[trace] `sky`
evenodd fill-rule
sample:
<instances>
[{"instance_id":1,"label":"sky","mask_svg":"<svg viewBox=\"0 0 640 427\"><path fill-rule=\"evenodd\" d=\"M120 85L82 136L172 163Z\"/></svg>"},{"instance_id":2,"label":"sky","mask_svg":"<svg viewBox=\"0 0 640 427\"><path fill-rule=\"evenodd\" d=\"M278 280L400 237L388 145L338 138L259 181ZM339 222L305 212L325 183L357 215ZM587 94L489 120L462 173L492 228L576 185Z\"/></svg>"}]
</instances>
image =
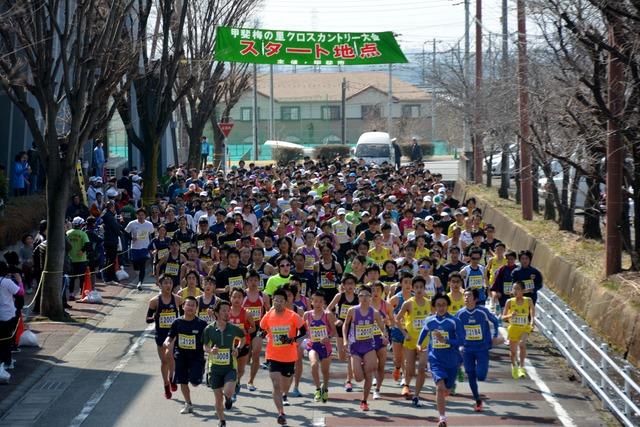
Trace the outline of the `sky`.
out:
<instances>
[{"instance_id":1,"label":"sky","mask_svg":"<svg viewBox=\"0 0 640 427\"><path fill-rule=\"evenodd\" d=\"M448 49L459 41L463 44L465 18L464 13L464 0L269 0L264 0L259 12L260 26L267 29L355 32L365 31L369 32L390 31L401 34L397 38L404 52L421 51L424 43L429 42L426 49L430 50L433 39L437 39L437 49ZM501 0L483 0L483 26L486 34L494 33L495 41L499 43L498 36L501 32ZM509 30L512 34L516 28L515 1L509 0L508 5L509 12L508 17ZM474 20L475 14L475 1L471 0L471 33L472 47L475 34Z\"/></svg>"}]
</instances>

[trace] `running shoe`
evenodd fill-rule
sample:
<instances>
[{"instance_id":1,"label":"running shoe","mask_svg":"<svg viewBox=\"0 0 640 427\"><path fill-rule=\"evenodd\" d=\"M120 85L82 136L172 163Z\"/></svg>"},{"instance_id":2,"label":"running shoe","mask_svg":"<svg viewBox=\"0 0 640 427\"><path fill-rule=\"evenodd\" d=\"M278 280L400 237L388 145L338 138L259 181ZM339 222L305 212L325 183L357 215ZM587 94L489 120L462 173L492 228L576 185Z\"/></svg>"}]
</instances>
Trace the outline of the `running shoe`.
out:
<instances>
[{"instance_id":1,"label":"running shoe","mask_svg":"<svg viewBox=\"0 0 640 427\"><path fill-rule=\"evenodd\" d=\"M189 414L193 413L193 407L191 404L187 403L186 402L183 408L180 412L182 414Z\"/></svg>"},{"instance_id":2,"label":"running shoe","mask_svg":"<svg viewBox=\"0 0 640 427\"><path fill-rule=\"evenodd\" d=\"M71 294L70 296L69 294L68 300L70 301L74 301L76 300L75 295Z\"/></svg>"},{"instance_id":3,"label":"running shoe","mask_svg":"<svg viewBox=\"0 0 640 427\"><path fill-rule=\"evenodd\" d=\"M289 403L287 395L283 395L282 399L283 401L283 406L290 406L290 401Z\"/></svg>"},{"instance_id":4,"label":"running shoe","mask_svg":"<svg viewBox=\"0 0 640 427\"><path fill-rule=\"evenodd\" d=\"M138 282L137 285L137 287L136 287L138 291L141 291L142 289L142 282Z\"/></svg>"},{"instance_id":5,"label":"running shoe","mask_svg":"<svg viewBox=\"0 0 640 427\"><path fill-rule=\"evenodd\" d=\"M482 412L483 410L483 401L481 400L476 400L475 406L474 407L474 411L477 412Z\"/></svg>"},{"instance_id":6,"label":"running shoe","mask_svg":"<svg viewBox=\"0 0 640 427\"><path fill-rule=\"evenodd\" d=\"M164 388L164 392L166 400L167 399L171 399L172 397L172 393L169 385L165 385Z\"/></svg>"},{"instance_id":7,"label":"running shoe","mask_svg":"<svg viewBox=\"0 0 640 427\"><path fill-rule=\"evenodd\" d=\"M319 402L321 400L322 394L321 390L317 388L314 394L314 400L315 402Z\"/></svg>"},{"instance_id":8,"label":"running shoe","mask_svg":"<svg viewBox=\"0 0 640 427\"><path fill-rule=\"evenodd\" d=\"M234 403L237 401L237 395L238 394L234 393L231 398L230 400L233 404Z\"/></svg>"},{"instance_id":9,"label":"running shoe","mask_svg":"<svg viewBox=\"0 0 640 427\"><path fill-rule=\"evenodd\" d=\"M177 384L173 383L171 383L170 387L172 392L177 392L178 388Z\"/></svg>"},{"instance_id":10,"label":"running shoe","mask_svg":"<svg viewBox=\"0 0 640 427\"><path fill-rule=\"evenodd\" d=\"M412 399L412 405L417 408L421 406L420 400L418 396L414 396Z\"/></svg>"},{"instance_id":11,"label":"running shoe","mask_svg":"<svg viewBox=\"0 0 640 427\"><path fill-rule=\"evenodd\" d=\"M381 397L379 390L374 390L373 393L373 399L375 400L379 400Z\"/></svg>"},{"instance_id":12,"label":"running shoe","mask_svg":"<svg viewBox=\"0 0 640 427\"><path fill-rule=\"evenodd\" d=\"M519 371L518 367L514 366L512 366L512 375L513 379L518 379L519 377Z\"/></svg>"},{"instance_id":13,"label":"running shoe","mask_svg":"<svg viewBox=\"0 0 640 427\"><path fill-rule=\"evenodd\" d=\"M261 369L265 370L269 368L269 365L266 363L261 363L260 365Z\"/></svg>"},{"instance_id":14,"label":"running shoe","mask_svg":"<svg viewBox=\"0 0 640 427\"><path fill-rule=\"evenodd\" d=\"M277 419L277 423L280 425L286 425L286 418L284 414L280 414Z\"/></svg>"},{"instance_id":15,"label":"running shoe","mask_svg":"<svg viewBox=\"0 0 640 427\"><path fill-rule=\"evenodd\" d=\"M256 391L256 387L251 383L248 383L247 386L248 391Z\"/></svg>"},{"instance_id":16,"label":"running shoe","mask_svg":"<svg viewBox=\"0 0 640 427\"><path fill-rule=\"evenodd\" d=\"M393 377L394 381L398 382L400 379L401 372L399 368L394 368L393 375Z\"/></svg>"},{"instance_id":17,"label":"running shoe","mask_svg":"<svg viewBox=\"0 0 640 427\"><path fill-rule=\"evenodd\" d=\"M456 388L457 384L455 383L454 383L450 390L451 391L447 391L447 395L455 395L456 393Z\"/></svg>"},{"instance_id":18,"label":"running shoe","mask_svg":"<svg viewBox=\"0 0 640 427\"><path fill-rule=\"evenodd\" d=\"M460 368L459 367L457 374L457 381L459 382L463 382L464 380L464 371Z\"/></svg>"},{"instance_id":19,"label":"running shoe","mask_svg":"<svg viewBox=\"0 0 640 427\"><path fill-rule=\"evenodd\" d=\"M407 385L403 385L402 388L401 395L405 397L406 398L408 398L410 394L410 390L408 386Z\"/></svg>"},{"instance_id":20,"label":"running shoe","mask_svg":"<svg viewBox=\"0 0 640 427\"><path fill-rule=\"evenodd\" d=\"M352 392L353 388L351 381L347 381L344 387L346 392Z\"/></svg>"},{"instance_id":21,"label":"running shoe","mask_svg":"<svg viewBox=\"0 0 640 427\"><path fill-rule=\"evenodd\" d=\"M322 392L322 396L321 396L323 403L326 403L328 400L328 390L327 388L323 388Z\"/></svg>"},{"instance_id":22,"label":"running shoe","mask_svg":"<svg viewBox=\"0 0 640 427\"><path fill-rule=\"evenodd\" d=\"M441 420L440 422L439 420L438 427L447 427L447 422L445 420Z\"/></svg>"},{"instance_id":23,"label":"running shoe","mask_svg":"<svg viewBox=\"0 0 640 427\"><path fill-rule=\"evenodd\" d=\"M290 393L292 397L297 397L295 398L302 397L302 394L297 387L294 387L291 393Z\"/></svg>"},{"instance_id":24,"label":"running shoe","mask_svg":"<svg viewBox=\"0 0 640 427\"><path fill-rule=\"evenodd\" d=\"M233 404L233 400L225 396L225 401L224 405L226 410L230 410L232 408Z\"/></svg>"},{"instance_id":25,"label":"running shoe","mask_svg":"<svg viewBox=\"0 0 640 427\"><path fill-rule=\"evenodd\" d=\"M526 378L526 371L524 367L520 367L519 369L518 367L518 377L521 378Z\"/></svg>"},{"instance_id":26,"label":"running shoe","mask_svg":"<svg viewBox=\"0 0 640 427\"><path fill-rule=\"evenodd\" d=\"M367 402L363 400L360 404L360 409L363 411L369 411L369 407Z\"/></svg>"},{"instance_id":27,"label":"running shoe","mask_svg":"<svg viewBox=\"0 0 640 427\"><path fill-rule=\"evenodd\" d=\"M372 386L375 387L377 386L377 378L373 378L372 382Z\"/></svg>"},{"instance_id":28,"label":"running shoe","mask_svg":"<svg viewBox=\"0 0 640 427\"><path fill-rule=\"evenodd\" d=\"M224 420L222 420L218 422L218 427L226 427L226 421Z\"/></svg>"}]
</instances>

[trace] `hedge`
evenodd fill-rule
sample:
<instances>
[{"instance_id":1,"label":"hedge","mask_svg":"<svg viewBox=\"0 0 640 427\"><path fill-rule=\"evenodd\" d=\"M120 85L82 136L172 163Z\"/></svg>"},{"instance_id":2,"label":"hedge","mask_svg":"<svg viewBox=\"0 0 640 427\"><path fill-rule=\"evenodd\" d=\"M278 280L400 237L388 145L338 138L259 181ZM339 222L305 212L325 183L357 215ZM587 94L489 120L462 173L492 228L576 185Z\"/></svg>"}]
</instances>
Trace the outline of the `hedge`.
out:
<instances>
[{"instance_id":1,"label":"hedge","mask_svg":"<svg viewBox=\"0 0 640 427\"><path fill-rule=\"evenodd\" d=\"M303 158L303 148L281 147L272 147L272 155L273 159L279 163L288 163L291 161L295 161L299 160Z\"/></svg>"},{"instance_id":2,"label":"hedge","mask_svg":"<svg viewBox=\"0 0 640 427\"><path fill-rule=\"evenodd\" d=\"M419 142L418 144L421 148L423 157L433 156L434 152L434 145L430 142ZM402 155L410 158L412 149L412 143L401 143L400 146Z\"/></svg>"},{"instance_id":3,"label":"hedge","mask_svg":"<svg viewBox=\"0 0 640 427\"><path fill-rule=\"evenodd\" d=\"M46 218L46 199L44 195L31 195L33 196L15 197L8 200L4 211L4 216L0 218L0 248L2 248L16 244L22 238L23 234L32 233L37 229L40 221Z\"/></svg>"},{"instance_id":4,"label":"hedge","mask_svg":"<svg viewBox=\"0 0 640 427\"><path fill-rule=\"evenodd\" d=\"M333 160L337 155L341 158L345 158L349 157L351 153L351 149L348 145L338 144L330 144L328 145L319 145L314 147L315 153L315 157L318 159Z\"/></svg>"}]
</instances>

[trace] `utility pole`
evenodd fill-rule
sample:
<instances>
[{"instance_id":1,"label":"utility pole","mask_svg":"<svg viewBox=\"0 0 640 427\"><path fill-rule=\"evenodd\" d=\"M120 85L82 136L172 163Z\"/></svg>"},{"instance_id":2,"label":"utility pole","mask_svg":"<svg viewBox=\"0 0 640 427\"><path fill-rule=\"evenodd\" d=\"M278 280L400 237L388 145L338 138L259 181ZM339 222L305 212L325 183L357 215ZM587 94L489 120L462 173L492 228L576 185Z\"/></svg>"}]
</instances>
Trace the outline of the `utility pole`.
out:
<instances>
[{"instance_id":1,"label":"utility pole","mask_svg":"<svg viewBox=\"0 0 640 427\"><path fill-rule=\"evenodd\" d=\"M606 227L605 250L605 272L607 276L617 273L621 271L622 242L622 235L619 227L623 213L623 197L628 197L623 192L623 178L624 146L616 119L621 116L624 102L623 95L625 90L623 80L623 65L619 59L609 52L608 63L608 107L610 111L608 122L608 130L606 172ZM618 37L618 20L610 18L608 24L608 43L615 48L620 48L620 43Z\"/></svg>"},{"instance_id":2,"label":"utility pole","mask_svg":"<svg viewBox=\"0 0 640 427\"><path fill-rule=\"evenodd\" d=\"M502 55L501 80L506 83L508 76L508 23L508 0L502 0L502 16L501 20L502 28ZM501 182L499 190L499 197L506 199L508 199L508 192L510 184L510 152L508 139L504 140L502 145L501 164Z\"/></svg>"},{"instance_id":3,"label":"utility pole","mask_svg":"<svg viewBox=\"0 0 640 427\"><path fill-rule=\"evenodd\" d=\"M392 86L392 64L388 64L388 104L387 127L387 131L390 137L393 138L392 131L393 122L392 121L392 107L393 103Z\"/></svg>"},{"instance_id":4,"label":"utility pole","mask_svg":"<svg viewBox=\"0 0 640 427\"><path fill-rule=\"evenodd\" d=\"M342 78L341 93L341 136L342 144L346 144L346 91L347 85L346 78Z\"/></svg>"},{"instance_id":5,"label":"utility pole","mask_svg":"<svg viewBox=\"0 0 640 427\"><path fill-rule=\"evenodd\" d=\"M258 121L259 119L258 114L257 91L257 66L254 62L253 67L253 112L252 116L253 124L252 122L253 136L253 160L257 161L259 156L258 149Z\"/></svg>"},{"instance_id":6,"label":"utility pole","mask_svg":"<svg viewBox=\"0 0 640 427\"><path fill-rule=\"evenodd\" d=\"M529 142L529 136L530 132L529 125L528 102L528 80L527 76L528 70L526 31L526 16L524 0L517 0L518 40L518 78L519 100L520 140L520 150L521 200L522 218L525 220L533 220L532 197L532 185L531 156Z\"/></svg>"},{"instance_id":7,"label":"utility pole","mask_svg":"<svg viewBox=\"0 0 640 427\"><path fill-rule=\"evenodd\" d=\"M464 107L463 132L463 145L465 161L465 179L470 181L473 177L473 163L472 156L473 154L471 142L471 130L470 99L469 84L471 71L470 64L470 0L464 0L465 12L464 56L463 61L464 90L465 92Z\"/></svg>"},{"instance_id":8,"label":"utility pole","mask_svg":"<svg viewBox=\"0 0 640 427\"><path fill-rule=\"evenodd\" d=\"M436 95L435 86L436 64L436 40L434 37L433 42L433 50L432 69L432 73L434 77L432 77L431 90L431 115L432 113L431 122L431 128L432 126L431 135L431 140L434 141L436 140Z\"/></svg>"},{"instance_id":9,"label":"utility pole","mask_svg":"<svg viewBox=\"0 0 640 427\"><path fill-rule=\"evenodd\" d=\"M269 139L274 141L274 129L275 131L274 124L275 126L274 119L274 83L273 64L270 64L269 67L270 89L269 88L270 93L269 98L270 96L270 111L269 134Z\"/></svg>"},{"instance_id":10,"label":"utility pole","mask_svg":"<svg viewBox=\"0 0 640 427\"><path fill-rule=\"evenodd\" d=\"M474 176L476 184L482 184L483 158L483 144L480 124L482 116L482 82L483 78L482 47L482 0L476 0L476 54L475 69L476 73L475 86L475 93L476 97L475 102L474 145Z\"/></svg>"}]
</instances>

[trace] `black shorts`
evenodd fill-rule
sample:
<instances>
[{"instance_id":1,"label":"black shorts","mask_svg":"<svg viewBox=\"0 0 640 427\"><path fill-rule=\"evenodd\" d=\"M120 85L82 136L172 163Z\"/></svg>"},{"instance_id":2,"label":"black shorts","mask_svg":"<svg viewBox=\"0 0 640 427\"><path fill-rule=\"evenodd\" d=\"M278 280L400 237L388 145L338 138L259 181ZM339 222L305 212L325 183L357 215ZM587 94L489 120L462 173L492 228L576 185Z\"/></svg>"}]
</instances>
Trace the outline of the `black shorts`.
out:
<instances>
[{"instance_id":1,"label":"black shorts","mask_svg":"<svg viewBox=\"0 0 640 427\"><path fill-rule=\"evenodd\" d=\"M234 369L230 369L223 373L209 372L209 380L208 382L212 389L216 389L223 388L226 383L231 382L235 382L237 379L237 371Z\"/></svg>"},{"instance_id":2,"label":"black shorts","mask_svg":"<svg viewBox=\"0 0 640 427\"><path fill-rule=\"evenodd\" d=\"M338 338L343 338L342 324L339 326L334 326L336 327L336 331ZM341 320L343 319L338 319Z\"/></svg>"},{"instance_id":3,"label":"black shorts","mask_svg":"<svg viewBox=\"0 0 640 427\"><path fill-rule=\"evenodd\" d=\"M285 377L290 377L294 375L295 371L295 362L281 362L273 360L267 360L269 367L269 372L276 372L280 374Z\"/></svg>"},{"instance_id":4,"label":"black shorts","mask_svg":"<svg viewBox=\"0 0 640 427\"><path fill-rule=\"evenodd\" d=\"M251 348L250 345L246 345L241 349L239 350L238 354L238 358L240 358L246 356L250 353Z\"/></svg>"},{"instance_id":5,"label":"black shorts","mask_svg":"<svg viewBox=\"0 0 640 427\"><path fill-rule=\"evenodd\" d=\"M205 364L204 358L177 355L175 358L175 369L173 381L174 384L187 384L189 383L195 386L201 384L204 372Z\"/></svg>"},{"instance_id":6,"label":"black shorts","mask_svg":"<svg viewBox=\"0 0 640 427\"><path fill-rule=\"evenodd\" d=\"M167 337L170 331L170 329L162 329L158 328L157 330L156 328L155 340L158 347L163 346L163 344Z\"/></svg>"}]
</instances>

